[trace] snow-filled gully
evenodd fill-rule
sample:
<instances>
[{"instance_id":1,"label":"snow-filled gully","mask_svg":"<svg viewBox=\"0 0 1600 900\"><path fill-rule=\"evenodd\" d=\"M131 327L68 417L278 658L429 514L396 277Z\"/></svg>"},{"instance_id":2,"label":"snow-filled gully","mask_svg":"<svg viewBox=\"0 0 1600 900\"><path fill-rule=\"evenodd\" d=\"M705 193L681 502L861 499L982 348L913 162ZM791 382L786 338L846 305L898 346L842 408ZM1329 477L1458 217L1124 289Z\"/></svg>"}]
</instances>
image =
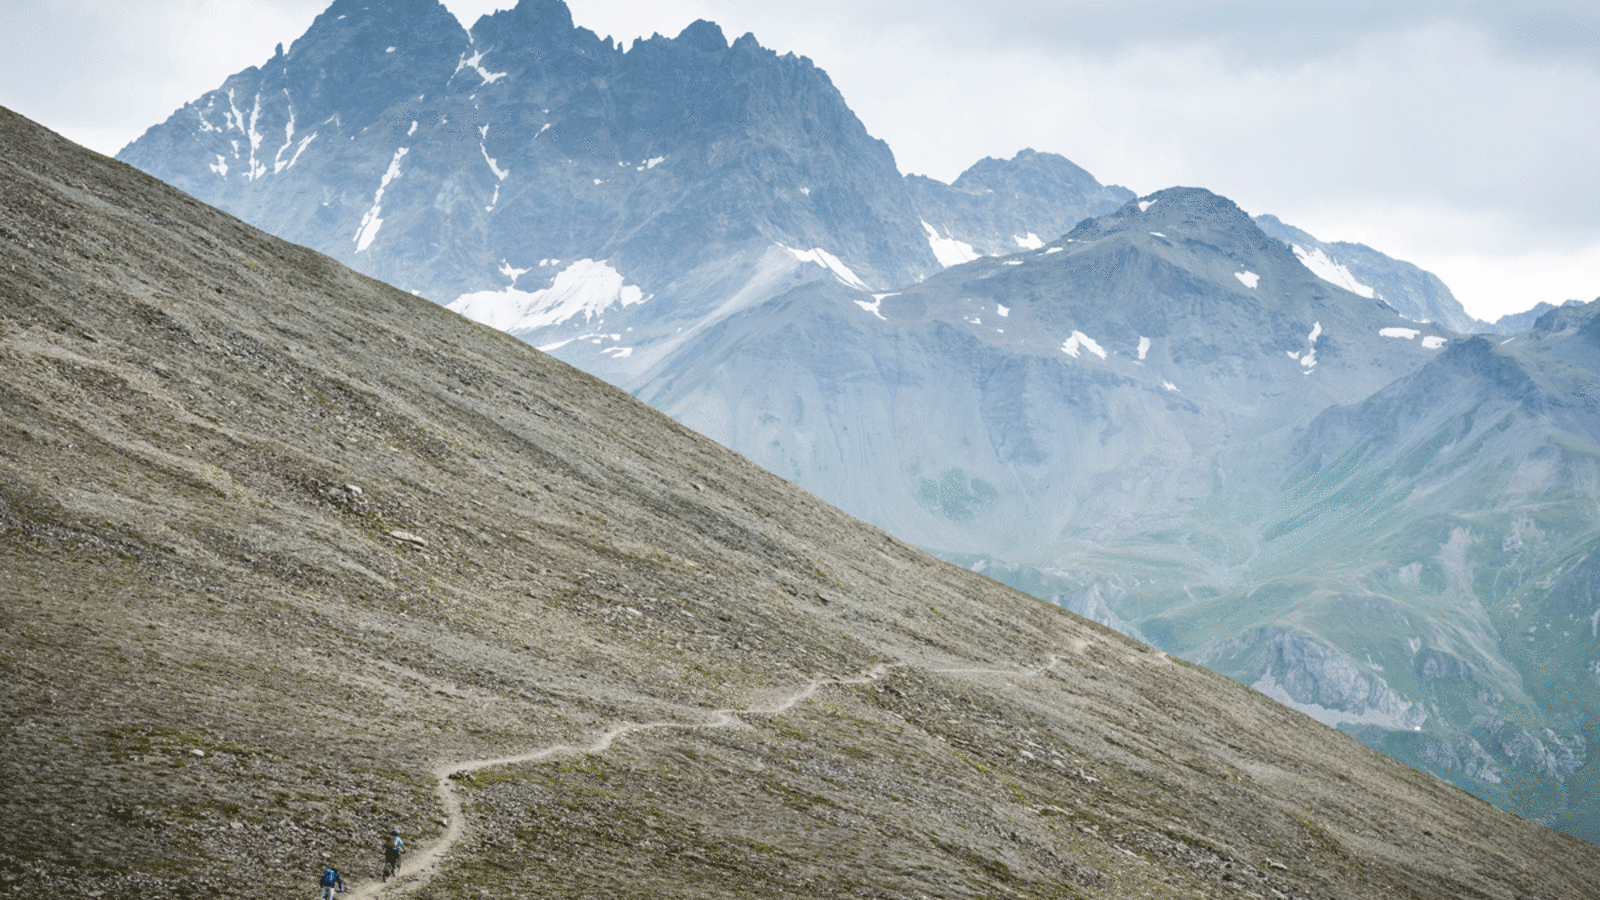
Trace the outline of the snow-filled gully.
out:
<instances>
[{"instance_id":1,"label":"snow-filled gully","mask_svg":"<svg viewBox=\"0 0 1600 900\"><path fill-rule=\"evenodd\" d=\"M466 821L454 777L488 768L534 762L561 757L606 752L618 738L649 731L714 729L746 727L740 716L777 716L814 697L824 687L872 684L893 669L903 667L907 663L881 663L856 677L828 676L816 678L796 692L770 706L708 710L706 720L697 722L663 721L619 724L585 744L554 744L506 757L448 762L436 766L433 772L437 780L435 791L446 813L446 832L433 844L409 854L393 882L368 882L352 888L352 900L370 900L385 892L408 893L418 890L438 872L440 863L465 834ZM1064 658L1052 655L1043 665L1032 669L954 668L931 668L926 671L936 674L982 677L1033 678L1053 670Z\"/></svg>"}]
</instances>

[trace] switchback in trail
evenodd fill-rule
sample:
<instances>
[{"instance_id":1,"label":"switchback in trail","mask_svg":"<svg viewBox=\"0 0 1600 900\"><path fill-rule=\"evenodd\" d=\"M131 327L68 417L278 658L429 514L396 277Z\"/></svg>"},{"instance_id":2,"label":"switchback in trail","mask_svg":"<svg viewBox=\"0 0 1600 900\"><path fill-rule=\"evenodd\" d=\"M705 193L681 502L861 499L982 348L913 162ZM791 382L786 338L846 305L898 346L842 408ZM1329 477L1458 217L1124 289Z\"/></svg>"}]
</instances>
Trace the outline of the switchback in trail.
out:
<instances>
[{"instance_id":1,"label":"switchback in trail","mask_svg":"<svg viewBox=\"0 0 1600 900\"><path fill-rule=\"evenodd\" d=\"M436 793L446 813L447 828L436 842L410 856L393 882L367 882L353 889L352 900L371 900L384 892L407 893L420 889L438 871L438 865L465 834L465 816L455 780L462 775L493 767L537 762L559 757L605 752L618 738L649 731L736 728L746 725L741 716L778 716L813 697L825 687L870 684L904 663L881 663L857 677L822 677L813 680L800 690L771 705L742 708L725 708L708 711L704 722L660 721L620 724L586 744L557 744L506 757L448 762L436 767L433 773L437 780ZM1033 669L950 668L928 669L935 674L978 676L1038 677L1054 668L1062 658L1052 655L1043 665Z\"/></svg>"}]
</instances>

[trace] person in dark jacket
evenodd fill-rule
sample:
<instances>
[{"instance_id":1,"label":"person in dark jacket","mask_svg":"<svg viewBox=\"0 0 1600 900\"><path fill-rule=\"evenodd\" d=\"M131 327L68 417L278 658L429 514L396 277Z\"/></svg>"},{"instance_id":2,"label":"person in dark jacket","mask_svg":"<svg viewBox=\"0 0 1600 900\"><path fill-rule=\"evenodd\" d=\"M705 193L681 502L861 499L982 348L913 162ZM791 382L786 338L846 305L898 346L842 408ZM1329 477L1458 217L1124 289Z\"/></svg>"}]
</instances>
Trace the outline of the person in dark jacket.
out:
<instances>
[{"instance_id":1,"label":"person in dark jacket","mask_svg":"<svg viewBox=\"0 0 1600 900\"><path fill-rule=\"evenodd\" d=\"M319 881L320 889L319 897L323 900L333 900L335 892L343 892L345 888L342 878L331 862L326 867Z\"/></svg>"}]
</instances>

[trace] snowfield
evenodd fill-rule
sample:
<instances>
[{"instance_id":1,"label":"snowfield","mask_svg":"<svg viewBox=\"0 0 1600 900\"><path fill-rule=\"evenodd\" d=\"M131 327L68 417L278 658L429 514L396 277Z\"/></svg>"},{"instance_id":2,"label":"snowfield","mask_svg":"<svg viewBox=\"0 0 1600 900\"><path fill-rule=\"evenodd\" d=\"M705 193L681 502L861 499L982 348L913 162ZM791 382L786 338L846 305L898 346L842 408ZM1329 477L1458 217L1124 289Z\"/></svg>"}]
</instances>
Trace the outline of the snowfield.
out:
<instances>
[{"instance_id":1,"label":"snowfield","mask_svg":"<svg viewBox=\"0 0 1600 900\"><path fill-rule=\"evenodd\" d=\"M512 275L512 285L497 291L483 291L464 294L448 305L449 309L489 326L513 333L526 332L567 322L580 317L587 323L612 306L631 306L650 300L638 286L626 284L624 277L605 262L581 258L557 274L550 287L530 292L517 289ZM501 273L523 273L505 264Z\"/></svg>"}]
</instances>

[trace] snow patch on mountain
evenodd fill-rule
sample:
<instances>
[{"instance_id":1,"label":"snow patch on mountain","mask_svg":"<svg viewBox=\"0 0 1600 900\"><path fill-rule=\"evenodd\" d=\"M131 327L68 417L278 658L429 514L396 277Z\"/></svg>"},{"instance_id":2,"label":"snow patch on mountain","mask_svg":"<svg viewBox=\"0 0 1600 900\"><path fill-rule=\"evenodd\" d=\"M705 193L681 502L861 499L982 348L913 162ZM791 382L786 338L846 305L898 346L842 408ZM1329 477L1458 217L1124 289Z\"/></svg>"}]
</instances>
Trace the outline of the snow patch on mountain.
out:
<instances>
[{"instance_id":1,"label":"snow patch on mountain","mask_svg":"<svg viewBox=\"0 0 1600 900\"><path fill-rule=\"evenodd\" d=\"M814 263L832 272L836 278L848 286L860 290L870 292L870 288L844 263L837 257L825 250L819 248L803 251L780 244L779 246L800 261Z\"/></svg>"},{"instance_id":2,"label":"snow patch on mountain","mask_svg":"<svg viewBox=\"0 0 1600 900\"><path fill-rule=\"evenodd\" d=\"M372 206L364 216L354 239L357 245L357 252L364 252L375 238L382 224L381 211L381 204L384 193L389 184L401 175L401 161L409 150L408 146L397 149L377 189Z\"/></svg>"},{"instance_id":3,"label":"snow patch on mountain","mask_svg":"<svg viewBox=\"0 0 1600 900\"><path fill-rule=\"evenodd\" d=\"M513 267L507 260L502 259L498 270L502 275L510 280L510 287L515 287L516 281L520 276L532 270L531 268L519 268Z\"/></svg>"},{"instance_id":4,"label":"snow patch on mountain","mask_svg":"<svg viewBox=\"0 0 1600 900\"><path fill-rule=\"evenodd\" d=\"M227 91L229 109L224 112L225 124L224 130L238 129L242 134L245 130L243 116L238 110L234 88L229 87Z\"/></svg>"},{"instance_id":5,"label":"snow patch on mountain","mask_svg":"<svg viewBox=\"0 0 1600 900\"><path fill-rule=\"evenodd\" d=\"M287 104L288 119L285 129L285 142L274 155L274 163L273 174L277 174L292 164L292 160L286 163L282 158L284 153L293 146L295 129L295 118L292 103ZM285 88L284 93L287 102L289 94Z\"/></svg>"},{"instance_id":6,"label":"snow patch on mountain","mask_svg":"<svg viewBox=\"0 0 1600 900\"><path fill-rule=\"evenodd\" d=\"M894 296L896 295L888 292L883 294L874 294L872 301L859 300L855 300L856 305L869 312L881 320L888 321L881 313L879 309L882 299L889 296Z\"/></svg>"},{"instance_id":7,"label":"snow patch on mountain","mask_svg":"<svg viewBox=\"0 0 1600 900\"><path fill-rule=\"evenodd\" d=\"M476 321L504 331L519 333L564 323L581 316L586 323L613 306L633 306L651 299L639 287L627 284L623 276L603 260L579 259L558 273L550 287L530 292L517 289L514 285L495 291L480 291L461 295L446 307ZM503 264L502 274L525 272Z\"/></svg>"},{"instance_id":8,"label":"snow patch on mountain","mask_svg":"<svg viewBox=\"0 0 1600 900\"><path fill-rule=\"evenodd\" d=\"M1106 360L1107 353L1097 342L1080 331L1074 330L1069 338L1062 345L1062 351L1073 358L1077 358L1084 349Z\"/></svg>"},{"instance_id":9,"label":"snow patch on mountain","mask_svg":"<svg viewBox=\"0 0 1600 900\"><path fill-rule=\"evenodd\" d=\"M1305 374L1309 374L1316 364L1316 344L1321 332L1320 320L1314 324L1314 328L1308 337L1309 349L1303 353L1299 351L1286 351L1287 356L1291 359L1299 361L1300 365L1306 369Z\"/></svg>"},{"instance_id":10,"label":"snow patch on mountain","mask_svg":"<svg viewBox=\"0 0 1600 900\"><path fill-rule=\"evenodd\" d=\"M1259 282L1260 275L1247 270L1234 273L1235 277L1245 286L1250 289L1256 289Z\"/></svg>"},{"instance_id":11,"label":"snow patch on mountain","mask_svg":"<svg viewBox=\"0 0 1600 900\"><path fill-rule=\"evenodd\" d=\"M1138 205L1141 212L1145 212L1158 201L1153 199L1151 200L1142 200L1138 201Z\"/></svg>"},{"instance_id":12,"label":"snow patch on mountain","mask_svg":"<svg viewBox=\"0 0 1600 900\"><path fill-rule=\"evenodd\" d=\"M946 268L972 261L981 255L969 244L953 238L941 237L935 227L924 220L920 222L927 233L929 245L937 261Z\"/></svg>"},{"instance_id":13,"label":"snow patch on mountain","mask_svg":"<svg viewBox=\"0 0 1600 900\"><path fill-rule=\"evenodd\" d=\"M1145 360L1151 345L1151 340L1146 336L1140 336L1137 351L1137 358L1141 363Z\"/></svg>"},{"instance_id":14,"label":"snow patch on mountain","mask_svg":"<svg viewBox=\"0 0 1600 900\"><path fill-rule=\"evenodd\" d=\"M471 68L481 77L483 84L491 84L509 74L505 72L494 73L487 70L482 66L482 60L488 51L478 50L470 58L463 54L452 77L464 68Z\"/></svg>"},{"instance_id":15,"label":"snow patch on mountain","mask_svg":"<svg viewBox=\"0 0 1600 900\"><path fill-rule=\"evenodd\" d=\"M487 153L486 144L486 138L488 129L487 125L480 127L480 150L485 160L491 171L499 181L504 181L509 174L509 171L502 169L498 166L496 158L492 157Z\"/></svg>"},{"instance_id":16,"label":"snow patch on mountain","mask_svg":"<svg viewBox=\"0 0 1600 900\"><path fill-rule=\"evenodd\" d=\"M289 161L283 168L286 169L293 167L309 144L318 136L318 132L313 132L312 134L302 139L299 143Z\"/></svg>"},{"instance_id":17,"label":"snow patch on mountain","mask_svg":"<svg viewBox=\"0 0 1600 900\"><path fill-rule=\"evenodd\" d=\"M1297 244L1291 244L1291 249L1299 260L1318 277L1339 287L1370 299L1375 297L1374 289L1358 281L1346 267L1329 258L1321 248L1314 248L1309 251Z\"/></svg>"},{"instance_id":18,"label":"snow patch on mountain","mask_svg":"<svg viewBox=\"0 0 1600 900\"><path fill-rule=\"evenodd\" d=\"M1416 339L1422 332L1418 329L1403 327L1387 327L1379 330L1380 336L1385 337L1412 340ZM1421 344L1426 349L1434 350L1442 348L1448 343L1448 339L1435 335L1429 335L1422 338Z\"/></svg>"},{"instance_id":19,"label":"snow patch on mountain","mask_svg":"<svg viewBox=\"0 0 1600 900\"><path fill-rule=\"evenodd\" d=\"M1035 250L1040 249L1044 246L1044 242L1038 236L1031 232L1024 235L1013 235L1013 239L1023 250Z\"/></svg>"},{"instance_id":20,"label":"snow patch on mountain","mask_svg":"<svg viewBox=\"0 0 1600 900\"><path fill-rule=\"evenodd\" d=\"M1300 360L1300 363L1308 372L1316 366L1316 348L1317 342L1322 332L1322 327L1319 321L1314 324L1312 332L1308 336L1309 349Z\"/></svg>"}]
</instances>

